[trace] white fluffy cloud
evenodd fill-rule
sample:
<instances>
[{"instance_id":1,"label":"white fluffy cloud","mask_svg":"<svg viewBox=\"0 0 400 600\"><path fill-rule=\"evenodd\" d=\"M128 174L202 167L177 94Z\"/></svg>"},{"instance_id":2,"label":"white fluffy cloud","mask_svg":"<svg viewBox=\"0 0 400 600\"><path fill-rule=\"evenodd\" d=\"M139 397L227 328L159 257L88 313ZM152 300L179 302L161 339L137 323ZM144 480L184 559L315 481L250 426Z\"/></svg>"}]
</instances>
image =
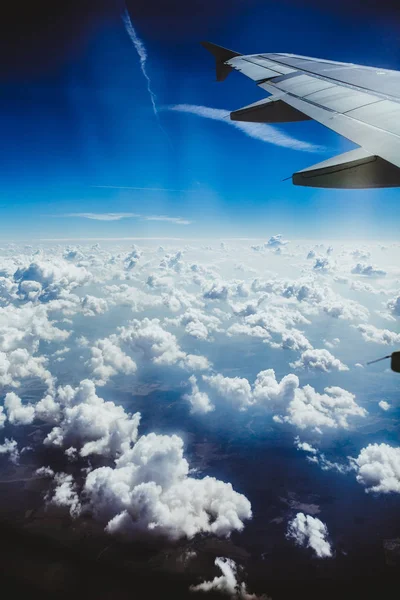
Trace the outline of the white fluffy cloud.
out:
<instances>
[{"instance_id":1,"label":"white fluffy cloud","mask_svg":"<svg viewBox=\"0 0 400 600\"><path fill-rule=\"evenodd\" d=\"M391 408L391 406L387 401L383 400L381 400L378 404L381 409L386 412L387 411Z\"/></svg>"},{"instance_id":2,"label":"white fluffy cloud","mask_svg":"<svg viewBox=\"0 0 400 600\"><path fill-rule=\"evenodd\" d=\"M44 445L61 447L67 450L73 448L83 457L93 454L97 454L114 457L129 449L137 438L140 419L140 412L132 415L125 412L122 406L118 406L113 402L104 400L97 396L94 384L91 380L85 380L75 389L70 386L60 387L57 391L57 396L53 401L50 397L47 403L38 403L36 413L39 418L57 423L45 438Z\"/></svg>"},{"instance_id":3,"label":"white fluffy cloud","mask_svg":"<svg viewBox=\"0 0 400 600\"><path fill-rule=\"evenodd\" d=\"M13 392L11 392L6 394L4 402L4 406L6 410L8 419L11 424L16 425L26 425L32 423L35 417L35 409L31 404L26 405L22 404L21 399Z\"/></svg>"},{"instance_id":4,"label":"white fluffy cloud","mask_svg":"<svg viewBox=\"0 0 400 600\"><path fill-rule=\"evenodd\" d=\"M351 270L352 274L361 275L367 277L383 277L387 275L386 271L377 268L371 265L367 265L363 263L357 263L357 265Z\"/></svg>"},{"instance_id":5,"label":"white fluffy cloud","mask_svg":"<svg viewBox=\"0 0 400 600\"><path fill-rule=\"evenodd\" d=\"M301 368L326 372L337 371L346 371L350 369L338 359L333 356L327 349L309 349L303 352L299 360L290 364L294 368L303 369Z\"/></svg>"},{"instance_id":6,"label":"white fluffy cloud","mask_svg":"<svg viewBox=\"0 0 400 600\"><path fill-rule=\"evenodd\" d=\"M106 523L106 530L110 533L117 533L128 536L135 535L135 531L145 531L168 536L171 540L186 536L190 538L201 532L208 532L220 536L228 536L234 530L242 530L244 521L252 516L250 503L245 496L234 491L231 485L210 477L195 479L188 476L189 466L183 455L183 440L177 436L165 436L152 433L140 438L134 446L116 461L116 467L102 467L89 472L84 487L84 494L90 509L98 519Z\"/></svg>"},{"instance_id":7,"label":"white fluffy cloud","mask_svg":"<svg viewBox=\"0 0 400 600\"><path fill-rule=\"evenodd\" d=\"M47 362L46 358L42 356L34 357L30 355L27 349L22 348L10 351L9 353L0 352L0 385L4 387L8 386L15 387L19 387L22 380L29 377L41 379L51 388L53 379L50 373L44 366Z\"/></svg>"},{"instance_id":8,"label":"white fluffy cloud","mask_svg":"<svg viewBox=\"0 0 400 600\"><path fill-rule=\"evenodd\" d=\"M297 545L311 548L314 551L318 558L326 558L332 556L332 551L330 543L327 541L328 531L326 525L318 518L299 512L292 521L288 523L287 537L294 540Z\"/></svg>"},{"instance_id":9,"label":"white fluffy cloud","mask_svg":"<svg viewBox=\"0 0 400 600\"><path fill-rule=\"evenodd\" d=\"M272 368L259 373L252 387L247 379L236 377L225 377L220 374L209 376L203 376L204 382L222 398L226 399L240 410L245 410L256 404L264 406L273 410L284 411L283 415L276 415L273 419L277 422L286 422L302 430L311 429L321 434L324 428L349 428L349 418L366 416L367 411L356 403L355 395L344 389L336 386L325 388L323 395L318 393L312 386L308 385L301 387L297 376L293 374L286 375L279 383Z\"/></svg>"},{"instance_id":10,"label":"white fluffy cloud","mask_svg":"<svg viewBox=\"0 0 400 600\"><path fill-rule=\"evenodd\" d=\"M6 438L3 444L0 445L0 455L8 455L11 462L18 465L20 455L17 442L15 440Z\"/></svg>"},{"instance_id":11,"label":"white fluffy cloud","mask_svg":"<svg viewBox=\"0 0 400 600\"><path fill-rule=\"evenodd\" d=\"M366 325L362 324L357 326L358 331L360 331L362 336L365 341L370 342L387 345L392 345L400 343L400 335L395 332L391 331L387 329L380 329L370 324Z\"/></svg>"},{"instance_id":12,"label":"white fluffy cloud","mask_svg":"<svg viewBox=\"0 0 400 600\"><path fill-rule=\"evenodd\" d=\"M393 315L398 316L400 316L400 295L388 301L387 306L387 308L391 311Z\"/></svg>"},{"instance_id":13,"label":"white fluffy cloud","mask_svg":"<svg viewBox=\"0 0 400 600\"><path fill-rule=\"evenodd\" d=\"M190 394L185 394L183 398L189 402L191 406L191 413L207 413L215 409L210 401L209 397L205 392L201 392L198 387L196 378L193 374L189 379L192 387L192 390Z\"/></svg>"},{"instance_id":14,"label":"white fluffy cloud","mask_svg":"<svg viewBox=\"0 0 400 600\"><path fill-rule=\"evenodd\" d=\"M237 565L232 559L220 557L215 558L215 565L219 568L223 575L217 576L212 581L205 581L197 585L189 587L192 592L210 592L214 591L227 595L234 600L268 600L267 596L257 596L248 592L245 582L238 582Z\"/></svg>"},{"instance_id":15,"label":"white fluffy cloud","mask_svg":"<svg viewBox=\"0 0 400 600\"><path fill-rule=\"evenodd\" d=\"M90 281L91 277L88 271L83 267L78 267L71 263L60 259L55 258L51 261L39 261L33 262L26 267L17 269L14 275L14 280L19 286L18 292L21 297L27 300L37 299L43 302L47 302L58 297L62 292L71 290Z\"/></svg>"},{"instance_id":16,"label":"white fluffy cloud","mask_svg":"<svg viewBox=\"0 0 400 600\"><path fill-rule=\"evenodd\" d=\"M150 360L157 365L172 365L177 364L182 367L197 370L205 370L209 367L209 363L206 357L184 353L180 347L176 336L163 328L159 319L153 319L145 318L141 320L134 319L128 326L121 327L119 331L118 338L119 342L125 344L132 352L141 354L145 360Z\"/></svg>"},{"instance_id":17,"label":"white fluffy cloud","mask_svg":"<svg viewBox=\"0 0 400 600\"><path fill-rule=\"evenodd\" d=\"M124 353L117 343L114 343L113 338L104 338L106 339L97 340L91 348L91 352L92 356L88 363L92 371L92 376L95 378L97 385L105 385L110 378L119 373L127 375L134 374L137 369L136 363L129 356Z\"/></svg>"},{"instance_id":18,"label":"white fluffy cloud","mask_svg":"<svg viewBox=\"0 0 400 600\"><path fill-rule=\"evenodd\" d=\"M380 444L370 444L361 450L357 458L351 460L356 472L357 481L365 487L367 492L386 493L394 492L400 494L400 448L391 446L387 444L384 443Z\"/></svg>"}]
</instances>

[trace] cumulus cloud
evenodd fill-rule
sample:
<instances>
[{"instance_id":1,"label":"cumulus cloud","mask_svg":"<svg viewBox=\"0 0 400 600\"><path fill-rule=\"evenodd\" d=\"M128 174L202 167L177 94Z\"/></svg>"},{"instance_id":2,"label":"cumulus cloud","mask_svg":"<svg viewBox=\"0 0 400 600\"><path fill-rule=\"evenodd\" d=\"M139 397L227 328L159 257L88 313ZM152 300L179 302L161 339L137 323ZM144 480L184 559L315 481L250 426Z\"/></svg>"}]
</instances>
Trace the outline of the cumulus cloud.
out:
<instances>
[{"instance_id":1,"label":"cumulus cloud","mask_svg":"<svg viewBox=\"0 0 400 600\"><path fill-rule=\"evenodd\" d=\"M97 385L105 385L111 377L119 373L127 375L134 374L137 369L137 365L129 356L124 353L117 343L114 342L113 339L105 338L96 341L91 348L91 352L92 356L88 363L92 371L92 375L95 379Z\"/></svg>"},{"instance_id":2,"label":"cumulus cloud","mask_svg":"<svg viewBox=\"0 0 400 600\"><path fill-rule=\"evenodd\" d=\"M259 373L253 385L245 378L235 377L225 377L221 374L207 376L203 376L204 382L221 397L232 403L235 407L242 411L249 409L252 405L260 405L285 414L275 415L274 420L278 422L286 422L302 430L311 429L319 433L326 428L349 428L349 418L366 416L367 411L356 403L355 395L344 389L336 386L325 388L323 395L318 393L312 386L308 385L301 387L297 376L293 374L286 375L280 382L277 381L274 370L269 369Z\"/></svg>"},{"instance_id":3,"label":"cumulus cloud","mask_svg":"<svg viewBox=\"0 0 400 600\"><path fill-rule=\"evenodd\" d=\"M387 302L387 307L392 314L396 316L400 316L400 295L392 299Z\"/></svg>"},{"instance_id":4,"label":"cumulus cloud","mask_svg":"<svg viewBox=\"0 0 400 600\"><path fill-rule=\"evenodd\" d=\"M293 539L297 545L310 548L313 550L318 558L326 558L332 556L332 550L329 541L327 540L328 532L326 525L318 518L299 512L292 521L289 522L288 526L287 535L288 539Z\"/></svg>"},{"instance_id":5,"label":"cumulus cloud","mask_svg":"<svg viewBox=\"0 0 400 600\"><path fill-rule=\"evenodd\" d=\"M53 381L50 372L44 367L47 363L47 359L42 356L34 357L29 354L28 350L24 348L20 348L7 353L0 351L0 385L4 387L9 386L18 388L21 384L21 380L28 378L37 378L42 380L50 387Z\"/></svg>"},{"instance_id":6,"label":"cumulus cloud","mask_svg":"<svg viewBox=\"0 0 400 600\"><path fill-rule=\"evenodd\" d=\"M266 244L266 247L273 248L275 248L283 246L289 243L288 241L283 238L282 234L278 234L269 238L269 239Z\"/></svg>"},{"instance_id":7,"label":"cumulus cloud","mask_svg":"<svg viewBox=\"0 0 400 600\"><path fill-rule=\"evenodd\" d=\"M250 406L253 402L251 386L247 379L238 377L225 377L220 374L209 376L203 376L204 381L221 396L225 398L241 410L243 410Z\"/></svg>"},{"instance_id":8,"label":"cumulus cloud","mask_svg":"<svg viewBox=\"0 0 400 600\"><path fill-rule=\"evenodd\" d=\"M79 516L81 509L77 488L72 476L65 473L57 473L54 477L55 486L52 494L47 495L47 503L60 507L68 508L71 516L74 517Z\"/></svg>"},{"instance_id":9,"label":"cumulus cloud","mask_svg":"<svg viewBox=\"0 0 400 600\"><path fill-rule=\"evenodd\" d=\"M178 343L176 336L163 328L159 319L153 319L145 318L141 320L134 319L129 325L120 328L118 336L111 338L125 344L131 351L141 354L145 360L150 360L157 365L172 365L176 364L181 367L196 370L205 370L209 368L209 363L206 357L198 355L188 354L181 349Z\"/></svg>"},{"instance_id":10,"label":"cumulus cloud","mask_svg":"<svg viewBox=\"0 0 400 600\"><path fill-rule=\"evenodd\" d=\"M356 480L365 487L367 492L382 493L400 493L400 448L391 446L385 443L379 444L370 444L361 450L357 458L352 459L352 464L356 471Z\"/></svg>"},{"instance_id":11,"label":"cumulus cloud","mask_svg":"<svg viewBox=\"0 0 400 600\"><path fill-rule=\"evenodd\" d=\"M311 370L315 370L324 372L339 371L346 371L350 369L338 359L333 356L327 349L308 349L302 353L299 360L291 364L292 367L300 369L305 368Z\"/></svg>"},{"instance_id":12,"label":"cumulus cloud","mask_svg":"<svg viewBox=\"0 0 400 600\"><path fill-rule=\"evenodd\" d=\"M319 272L326 273L334 269L335 267L335 263L331 258L327 257L318 257L315 261L313 268L313 270Z\"/></svg>"},{"instance_id":13,"label":"cumulus cloud","mask_svg":"<svg viewBox=\"0 0 400 600\"><path fill-rule=\"evenodd\" d=\"M400 334L387 329L380 329L370 324L362 324L355 327L361 334L364 340L368 342L372 342L385 345L392 345L400 343Z\"/></svg>"},{"instance_id":14,"label":"cumulus cloud","mask_svg":"<svg viewBox=\"0 0 400 600\"><path fill-rule=\"evenodd\" d=\"M236 563L232 559L220 557L217 557L214 564L219 568L222 573L222 576L216 576L212 581L205 581L197 585L191 586L190 589L193 592L206 592L204 593L215 591L227 595L234 600L268 600L267 596L257 596L248 592L245 582L238 582L238 569Z\"/></svg>"},{"instance_id":15,"label":"cumulus cloud","mask_svg":"<svg viewBox=\"0 0 400 600\"><path fill-rule=\"evenodd\" d=\"M91 277L90 273L83 267L79 267L59 258L52 261L38 261L30 263L27 267L17 269L14 275L14 280L19 286L19 295L28 300L37 299L43 302L47 302L60 296L63 292L71 290L90 281Z\"/></svg>"},{"instance_id":16,"label":"cumulus cloud","mask_svg":"<svg viewBox=\"0 0 400 600\"><path fill-rule=\"evenodd\" d=\"M377 268L371 265L367 265L363 263L358 263L351 271L352 274L361 275L367 277L383 277L387 275L386 271Z\"/></svg>"},{"instance_id":17,"label":"cumulus cloud","mask_svg":"<svg viewBox=\"0 0 400 600\"><path fill-rule=\"evenodd\" d=\"M297 448L299 450L315 455L318 453L318 450L308 443L306 442L301 442L299 436L296 436L294 441Z\"/></svg>"},{"instance_id":18,"label":"cumulus cloud","mask_svg":"<svg viewBox=\"0 0 400 600\"><path fill-rule=\"evenodd\" d=\"M0 445L0 455L4 455L8 456L11 462L18 465L20 455L17 442L15 440L6 438L3 444Z\"/></svg>"},{"instance_id":19,"label":"cumulus cloud","mask_svg":"<svg viewBox=\"0 0 400 600\"><path fill-rule=\"evenodd\" d=\"M9 422L14 425L26 425L32 423L35 417L35 408L31 405L23 405L21 399L13 392L11 392L6 394L4 402L4 407L6 411Z\"/></svg>"},{"instance_id":20,"label":"cumulus cloud","mask_svg":"<svg viewBox=\"0 0 400 600\"><path fill-rule=\"evenodd\" d=\"M319 433L325 428L349 428L349 418L366 416L367 411L356 403L355 399L355 395L344 389L336 386L325 388L323 395L319 393L308 384L302 388L297 389L294 397L287 407L287 415L281 418L285 421L303 430L309 428Z\"/></svg>"},{"instance_id":21,"label":"cumulus cloud","mask_svg":"<svg viewBox=\"0 0 400 600\"><path fill-rule=\"evenodd\" d=\"M152 433L140 438L133 447L117 459L115 468L109 467L102 467L92 470L87 476L84 488L84 494L88 501L88 506L96 518L106 523L106 530L111 533L133 536L137 532L145 532L168 536L171 540L186 536L190 538L201 532L208 532L220 536L229 536L233 530L242 530L245 520L251 518L251 506L246 497L234 491L231 485L210 477L195 479L188 476L189 466L183 455L183 440L176 435L165 436Z\"/></svg>"},{"instance_id":22,"label":"cumulus cloud","mask_svg":"<svg viewBox=\"0 0 400 600\"><path fill-rule=\"evenodd\" d=\"M125 412L122 406L118 406L113 402L104 400L97 396L94 383L89 380L84 380L76 389L69 386L59 387L54 401L50 396L36 406L36 415L43 420L58 423L52 429L44 440L44 445L61 447L67 450L74 448L82 458L94 454L114 457L129 449L137 438L140 419L140 413L130 414Z\"/></svg>"},{"instance_id":23,"label":"cumulus cloud","mask_svg":"<svg viewBox=\"0 0 400 600\"><path fill-rule=\"evenodd\" d=\"M207 413L211 411L215 408L210 401L209 397L205 392L201 392L198 387L196 378L193 374L189 379L192 387L192 390L190 394L186 394L182 397L189 402L191 406L191 413Z\"/></svg>"},{"instance_id":24,"label":"cumulus cloud","mask_svg":"<svg viewBox=\"0 0 400 600\"><path fill-rule=\"evenodd\" d=\"M391 408L391 406L387 401L383 400L381 400L378 404L381 409L386 412L387 411Z\"/></svg>"}]
</instances>

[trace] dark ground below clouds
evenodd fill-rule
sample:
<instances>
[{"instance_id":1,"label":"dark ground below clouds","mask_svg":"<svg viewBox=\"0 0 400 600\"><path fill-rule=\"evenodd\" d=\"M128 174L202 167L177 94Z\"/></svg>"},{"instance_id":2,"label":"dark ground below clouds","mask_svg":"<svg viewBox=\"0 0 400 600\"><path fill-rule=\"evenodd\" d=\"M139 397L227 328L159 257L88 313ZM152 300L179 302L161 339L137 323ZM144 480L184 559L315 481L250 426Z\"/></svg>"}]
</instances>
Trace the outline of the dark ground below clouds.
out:
<instances>
[{"instance_id":1,"label":"dark ground below clouds","mask_svg":"<svg viewBox=\"0 0 400 600\"><path fill-rule=\"evenodd\" d=\"M196 579L189 570L180 572L169 571L150 561L144 565L142 560L136 565L129 544L107 559L105 551L100 558L94 543L89 552L86 544L78 541L69 545L60 540L30 532L10 524L0 523L0 533L2 542L0 553L0 582L3 598L8 593L12 598L25 594L31 597L70 599L74 598L113 599L152 598L156 599L221 598L220 594L212 593L195 595L189 592L189 587ZM344 581L327 581L319 576L317 568L313 579L282 580L270 579L267 584L269 596L276 600L307 598L307 600L336 599L370 599L398 597L399 573L395 566L383 578L371 577L367 569L363 576ZM203 564L208 564L209 579L215 575L211 567L213 555L227 552L217 544L217 548L206 550ZM266 582L261 573L256 577L251 576L252 591L265 589Z\"/></svg>"},{"instance_id":2,"label":"dark ground below clouds","mask_svg":"<svg viewBox=\"0 0 400 600\"><path fill-rule=\"evenodd\" d=\"M30 465L29 453L23 456L21 465L15 467L1 457L0 500L0 589L13 597L25 594L47 598L92 598L96 599L167 598L222 598L219 594L192 594L188 587L221 574L214 566L215 556L230 557L244 567L243 577L252 593L265 593L274 600L369 599L398 597L394 592L399 586L400 541L385 542L385 538L400 536L397 495L373 498L349 477L320 472L314 465L308 465L303 455L293 448L282 448L276 440L267 439L250 441L227 439L219 431L218 435L196 436L190 452L190 462L204 471L200 475L214 475L233 482L234 488L245 492L252 502L254 517L241 533L234 533L230 540L221 540L208 535L174 543L146 538L126 543L104 533L101 525L86 516L72 521L67 511L43 508L43 496L49 480L31 478L36 465ZM333 559L319 560L308 550L298 548L285 539L287 520L299 510L314 514L327 523L335 554ZM62 471L61 457L53 453L51 466ZM45 452L40 464L49 464L50 455ZM188 551L198 554L193 560L184 560ZM264 468L260 478L260 464Z\"/></svg>"}]
</instances>

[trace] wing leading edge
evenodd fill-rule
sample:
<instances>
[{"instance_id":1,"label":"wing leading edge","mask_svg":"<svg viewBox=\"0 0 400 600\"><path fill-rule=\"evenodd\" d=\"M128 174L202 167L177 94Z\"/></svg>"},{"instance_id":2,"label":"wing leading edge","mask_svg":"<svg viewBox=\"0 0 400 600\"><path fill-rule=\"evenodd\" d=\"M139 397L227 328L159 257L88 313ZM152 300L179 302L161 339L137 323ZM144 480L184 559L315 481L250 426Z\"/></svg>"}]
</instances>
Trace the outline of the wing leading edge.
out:
<instances>
[{"instance_id":1,"label":"wing leading edge","mask_svg":"<svg viewBox=\"0 0 400 600\"><path fill-rule=\"evenodd\" d=\"M237 70L254 81L262 89L272 95L266 99L234 111L230 114L231 120L269 123L288 122L313 119L357 144L360 148L336 157L294 174L291 181L296 185L331 188L375 188L400 186L400 72L287 54L267 54L243 55L208 42L202 42L203 46L215 56L217 80L222 81L233 70Z\"/></svg>"}]
</instances>

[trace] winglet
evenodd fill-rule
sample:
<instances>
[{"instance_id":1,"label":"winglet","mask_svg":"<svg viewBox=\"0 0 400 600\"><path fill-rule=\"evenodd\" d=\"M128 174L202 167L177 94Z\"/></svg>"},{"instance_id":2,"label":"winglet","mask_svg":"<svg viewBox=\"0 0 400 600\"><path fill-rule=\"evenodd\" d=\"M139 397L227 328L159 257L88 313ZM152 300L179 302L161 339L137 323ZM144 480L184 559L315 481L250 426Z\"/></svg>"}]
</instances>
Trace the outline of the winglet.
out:
<instances>
[{"instance_id":1,"label":"winglet","mask_svg":"<svg viewBox=\"0 0 400 600\"><path fill-rule=\"evenodd\" d=\"M237 52L230 50L207 41L204 41L200 44L211 53L215 57L216 63L216 71L217 81L224 81L232 69L230 65L224 64L229 60L237 56L241 56L241 54Z\"/></svg>"}]
</instances>

